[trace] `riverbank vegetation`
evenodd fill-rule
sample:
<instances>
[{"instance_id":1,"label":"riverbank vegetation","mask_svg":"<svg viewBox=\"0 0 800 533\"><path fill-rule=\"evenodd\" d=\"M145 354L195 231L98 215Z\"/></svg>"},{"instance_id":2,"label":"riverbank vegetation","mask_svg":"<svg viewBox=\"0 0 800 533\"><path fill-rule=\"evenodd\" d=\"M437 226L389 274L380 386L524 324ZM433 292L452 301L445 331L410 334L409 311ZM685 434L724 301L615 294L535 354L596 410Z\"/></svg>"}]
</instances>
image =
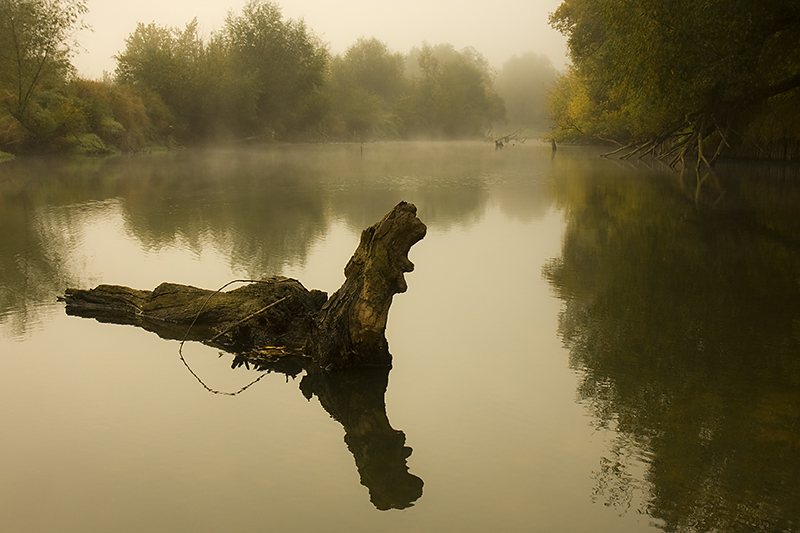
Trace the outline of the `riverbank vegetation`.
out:
<instances>
[{"instance_id":1,"label":"riverbank vegetation","mask_svg":"<svg viewBox=\"0 0 800 533\"><path fill-rule=\"evenodd\" d=\"M550 112L555 123L554 138L558 141L610 142L619 146L620 155L655 154L673 166L691 156L700 165L712 166L720 156L729 155L789 160L800 160L800 37L800 4L793 0L767 0L759 3L742 0L680 0L669 2L650 0L565 0L551 16L551 25L567 36L572 67L559 78L550 100Z\"/></svg>"},{"instance_id":2,"label":"riverbank vegetation","mask_svg":"<svg viewBox=\"0 0 800 533\"><path fill-rule=\"evenodd\" d=\"M497 74L474 48L456 50L452 45L424 43L405 54L393 51L376 38L361 38L340 55L334 55L303 21L283 19L279 5L267 0L252 0L238 13L230 12L222 28L205 39L199 34L196 19L181 28L139 23L116 58L117 69L100 80L79 79L71 63L87 9L86 0L0 0L0 150L12 153L58 151L89 153L148 150L190 144L226 141L368 141L381 139L482 137L494 126L508 123L542 132L549 127L543 113L546 88L556 77L551 61L534 53L511 59ZM533 69L520 69L520 65L533 65Z\"/></svg>"},{"instance_id":3,"label":"riverbank vegetation","mask_svg":"<svg viewBox=\"0 0 800 533\"><path fill-rule=\"evenodd\" d=\"M419 138L477 138L524 130L528 137L550 133L555 142L613 142L620 157L651 154L674 166L693 160L710 167L722 156L800 160L800 7L792 0L773 0L757 5L741 0L679 1L665 4L650 0L565 0L551 16L551 25L566 36L572 65L560 75L546 57L531 53L510 58L498 71L491 68L482 54L473 48L455 49L451 44L421 44L402 54L375 38L360 38L342 54L333 54L302 20L284 20L279 5L269 0L250 0L239 13L230 12L221 29L203 38L194 19L182 28L140 23L117 55L117 68L100 80L79 79L71 63L87 9L86 0L0 0L0 151L10 153L54 151L89 153L151 150L198 143L280 141L359 141Z\"/></svg>"}]
</instances>

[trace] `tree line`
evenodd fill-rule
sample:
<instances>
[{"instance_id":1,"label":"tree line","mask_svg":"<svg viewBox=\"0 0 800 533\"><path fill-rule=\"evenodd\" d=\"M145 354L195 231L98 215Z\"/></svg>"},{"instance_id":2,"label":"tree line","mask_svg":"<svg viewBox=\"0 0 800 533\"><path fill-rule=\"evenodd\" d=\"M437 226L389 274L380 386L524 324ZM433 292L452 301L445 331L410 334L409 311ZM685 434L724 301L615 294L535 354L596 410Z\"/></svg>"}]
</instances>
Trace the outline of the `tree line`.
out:
<instances>
[{"instance_id":1,"label":"tree line","mask_svg":"<svg viewBox=\"0 0 800 533\"><path fill-rule=\"evenodd\" d=\"M544 109L547 89L557 75L548 58L531 53L510 59L499 72L493 71L482 54L470 47L458 51L450 44L423 44L402 55L375 38L360 38L341 55L331 54L326 45L300 20L284 20L279 5L268 0L250 0L238 14L230 11L221 29L205 39L199 33L196 19L181 28L139 23L116 56L117 68L101 80L81 79L70 62L87 8L85 0L0 0L0 150L15 153L36 150L67 150L79 152L138 151L154 147L223 140L344 140L367 141L380 139L481 137L493 127L526 127L543 132L548 127Z\"/></svg>"},{"instance_id":2,"label":"tree line","mask_svg":"<svg viewBox=\"0 0 800 533\"><path fill-rule=\"evenodd\" d=\"M655 154L674 166L690 157L700 165L712 166L724 154L800 160L800 4L795 0L626 0L564 0L550 18L551 25L567 36L572 67L559 77L549 103L556 141L605 141L618 144L623 155Z\"/></svg>"}]
</instances>

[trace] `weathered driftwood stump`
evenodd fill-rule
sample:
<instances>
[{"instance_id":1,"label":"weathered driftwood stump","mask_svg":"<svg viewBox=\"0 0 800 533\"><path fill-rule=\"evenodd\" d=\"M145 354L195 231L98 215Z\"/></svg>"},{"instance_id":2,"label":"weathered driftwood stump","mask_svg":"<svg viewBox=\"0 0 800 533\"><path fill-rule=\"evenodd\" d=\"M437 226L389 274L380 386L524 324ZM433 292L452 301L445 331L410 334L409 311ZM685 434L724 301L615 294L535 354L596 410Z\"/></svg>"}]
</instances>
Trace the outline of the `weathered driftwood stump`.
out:
<instances>
[{"instance_id":1,"label":"weathered driftwood stump","mask_svg":"<svg viewBox=\"0 0 800 533\"><path fill-rule=\"evenodd\" d=\"M401 202L378 223L362 232L360 242L354 254L345 267L345 282L323 306L315 318L315 330L310 339L311 354L323 368L340 368L364 366L391 366L391 360L385 335L388 314L393 295L408 290L404 274L413 271L415 265L406 257L411 247L425 236L426 227L416 216L415 205Z\"/></svg>"},{"instance_id":2,"label":"weathered driftwood stump","mask_svg":"<svg viewBox=\"0 0 800 533\"><path fill-rule=\"evenodd\" d=\"M163 283L151 291L102 284L91 290L67 289L64 298L67 314L93 318L99 321L135 325L156 333L165 338L196 340L256 359L263 365L287 355L315 361L314 366L329 370L368 366L391 366L391 360L385 335L386 322L393 295L407 290L404 274L414 269L407 255L411 247L425 236L426 227L416 216L416 207L412 204L401 202L379 222L362 232L360 244L345 268L345 282L329 300L324 292L306 289L298 280L275 276L226 292L207 290L185 285Z\"/></svg>"}]
</instances>

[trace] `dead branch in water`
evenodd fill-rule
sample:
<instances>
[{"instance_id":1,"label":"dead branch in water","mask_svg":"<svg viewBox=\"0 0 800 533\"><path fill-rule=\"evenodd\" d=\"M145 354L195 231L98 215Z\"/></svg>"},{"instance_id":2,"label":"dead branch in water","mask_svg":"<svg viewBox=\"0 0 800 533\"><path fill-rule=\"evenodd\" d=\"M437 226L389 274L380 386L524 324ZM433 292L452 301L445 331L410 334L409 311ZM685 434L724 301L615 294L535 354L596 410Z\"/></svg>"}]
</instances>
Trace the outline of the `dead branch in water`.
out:
<instances>
[{"instance_id":1,"label":"dead branch in water","mask_svg":"<svg viewBox=\"0 0 800 533\"><path fill-rule=\"evenodd\" d=\"M228 292L214 291L172 283L163 283L150 292L121 286L101 285L91 290L67 289L64 298L67 314L93 318L99 321L135 325L172 339L195 340L238 354L257 353L265 347L276 346L285 347L291 353L303 353L327 370L367 366L392 366L385 334L386 322L393 295L407 290L404 273L414 270L407 255L411 247L426 235L426 227L416 216L416 206L402 201L380 221L362 232L360 244L345 268L346 281L329 300L323 291L308 290L297 280L281 277L260 280Z\"/></svg>"}]
</instances>

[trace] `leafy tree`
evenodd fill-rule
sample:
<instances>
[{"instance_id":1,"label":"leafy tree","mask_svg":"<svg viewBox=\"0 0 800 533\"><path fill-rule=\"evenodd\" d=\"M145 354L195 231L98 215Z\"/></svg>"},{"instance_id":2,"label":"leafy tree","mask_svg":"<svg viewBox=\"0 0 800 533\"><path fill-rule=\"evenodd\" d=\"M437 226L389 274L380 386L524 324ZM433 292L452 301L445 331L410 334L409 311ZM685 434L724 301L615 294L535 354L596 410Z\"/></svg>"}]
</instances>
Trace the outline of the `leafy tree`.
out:
<instances>
[{"instance_id":1,"label":"leafy tree","mask_svg":"<svg viewBox=\"0 0 800 533\"><path fill-rule=\"evenodd\" d=\"M249 127L253 133L270 131L274 134L282 134L313 125L318 119L318 100L328 59L328 52L317 37L308 29L303 21L283 20L279 5L265 0L250 0L244 7L240 15L229 13L221 36L229 50L232 72L249 80L256 96L253 108L254 115Z\"/></svg>"},{"instance_id":2,"label":"leafy tree","mask_svg":"<svg viewBox=\"0 0 800 533\"><path fill-rule=\"evenodd\" d=\"M0 101L4 110L11 115L16 122L35 137L43 137L51 130L48 126L54 119L42 106L47 104L47 98L40 98L41 91L63 82L72 69L69 59L75 44L72 39L76 31L82 27L81 17L87 10L84 0L0 0ZM20 131L18 140L24 136Z\"/></svg>"},{"instance_id":3,"label":"leafy tree","mask_svg":"<svg viewBox=\"0 0 800 533\"><path fill-rule=\"evenodd\" d=\"M334 57L331 63L329 83L332 113L334 117L334 130L341 136L346 137L350 135L360 139L399 135L402 128L402 120L399 115L398 104L407 91L407 84L404 74L404 59L402 54L391 52L386 44L374 38L370 39L360 38L341 56Z\"/></svg>"},{"instance_id":4,"label":"leafy tree","mask_svg":"<svg viewBox=\"0 0 800 533\"><path fill-rule=\"evenodd\" d=\"M463 137L481 135L493 122L504 119L505 110L502 101L494 91L492 74L484 57L473 48L466 48L458 52L450 44L431 46L425 43L422 48L413 48L407 60L414 85L409 102L409 121L415 133L431 134L436 136Z\"/></svg>"},{"instance_id":5,"label":"leafy tree","mask_svg":"<svg viewBox=\"0 0 800 533\"><path fill-rule=\"evenodd\" d=\"M406 59L406 70L410 75L413 85L412 94L408 101L405 113L408 117L410 126L418 133L432 131L435 125L434 112L439 92L439 75L440 61L434 52L434 48L426 43L422 48L412 48ZM444 50L450 51L452 47Z\"/></svg>"},{"instance_id":6,"label":"leafy tree","mask_svg":"<svg viewBox=\"0 0 800 533\"><path fill-rule=\"evenodd\" d=\"M404 59L402 54L391 52L386 44L374 38L369 39L361 38L347 49L344 57L343 74L348 77L356 84L388 101L396 99L404 89Z\"/></svg>"},{"instance_id":7,"label":"leafy tree","mask_svg":"<svg viewBox=\"0 0 800 533\"><path fill-rule=\"evenodd\" d=\"M319 96L327 61L327 52L302 22L284 21L277 5L263 0L251 0L240 14L229 13L223 29L205 42L198 36L196 18L182 29L140 23L126 41L126 48L117 58L116 76L118 81L158 95L175 114L179 122L179 133L186 137L203 138L225 134L241 136L267 133L285 135L310 126L320 117Z\"/></svg>"},{"instance_id":8,"label":"leafy tree","mask_svg":"<svg viewBox=\"0 0 800 533\"><path fill-rule=\"evenodd\" d=\"M69 85L66 91L81 110L84 119L83 124L85 132L92 132L108 147L128 152L144 150L148 145L159 144L162 140L159 135L168 129L168 125L174 120L164 106L153 100L149 101L129 86L102 81L75 79ZM167 113L166 117L158 115Z\"/></svg>"},{"instance_id":9,"label":"leafy tree","mask_svg":"<svg viewBox=\"0 0 800 533\"><path fill-rule=\"evenodd\" d=\"M199 119L202 115L202 96L199 89L202 63L205 53L205 45L197 34L197 23L195 18L183 30L152 24L139 23L136 29L126 40L126 49L117 56L116 78L118 82L137 88L142 93L150 92L159 96L174 112L185 130L196 133L200 127Z\"/></svg>"},{"instance_id":10,"label":"leafy tree","mask_svg":"<svg viewBox=\"0 0 800 533\"><path fill-rule=\"evenodd\" d=\"M159 26L153 23L146 25L140 23L126 41L126 50L117 56L116 78L118 82L134 87L143 95L154 94L168 106L178 120L178 133L185 137L200 138L227 133L237 134L242 132L243 125L256 122L255 111L259 90L252 75L237 72L233 67L228 43L222 35L213 35L206 44L198 35L196 18L183 29Z\"/></svg>"},{"instance_id":11,"label":"leafy tree","mask_svg":"<svg viewBox=\"0 0 800 533\"><path fill-rule=\"evenodd\" d=\"M800 6L794 0L768 0L756 3L746 0L661 1L655 0L565 0L551 16L551 24L568 37L568 47L574 66L558 86L553 107L557 138L605 138L646 152L657 151L674 164L692 153L711 167L735 133L746 129L755 112L769 111L764 106L778 98L799 98L800 73ZM709 151L704 144L713 143Z\"/></svg>"},{"instance_id":12,"label":"leafy tree","mask_svg":"<svg viewBox=\"0 0 800 533\"><path fill-rule=\"evenodd\" d=\"M547 56L529 52L520 56L514 56L504 63L495 80L494 84L497 94L504 101L508 121L513 124L541 131L549 129L550 125L547 114L547 94L555 82L558 73Z\"/></svg>"}]
</instances>

